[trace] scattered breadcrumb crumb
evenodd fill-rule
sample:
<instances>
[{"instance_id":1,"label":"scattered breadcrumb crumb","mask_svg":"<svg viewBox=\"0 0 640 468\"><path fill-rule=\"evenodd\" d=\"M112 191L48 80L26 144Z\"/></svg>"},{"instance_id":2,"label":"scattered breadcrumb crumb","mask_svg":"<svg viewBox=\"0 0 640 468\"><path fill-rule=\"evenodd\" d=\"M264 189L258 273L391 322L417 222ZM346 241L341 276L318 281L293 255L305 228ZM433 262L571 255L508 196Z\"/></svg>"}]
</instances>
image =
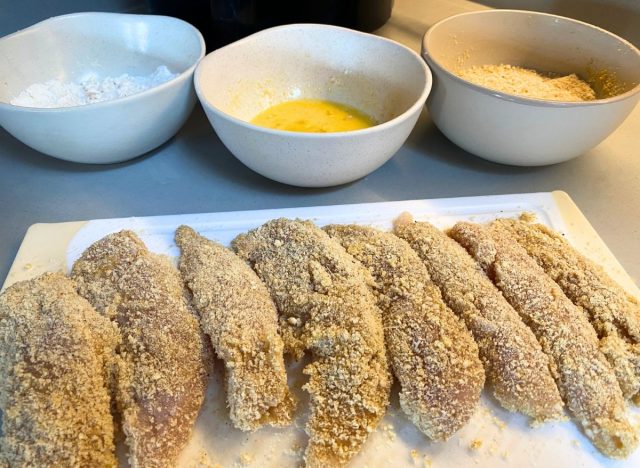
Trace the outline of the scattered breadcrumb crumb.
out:
<instances>
[{"instance_id":1,"label":"scattered breadcrumb crumb","mask_svg":"<svg viewBox=\"0 0 640 468\"><path fill-rule=\"evenodd\" d=\"M284 451L285 455L289 456L302 460L302 459L304 455L304 448L297 443L294 443L290 448Z\"/></svg>"},{"instance_id":2,"label":"scattered breadcrumb crumb","mask_svg":"<svg viewBox=\"0 0 640 468\"><path fill-rule=\"evenodd\" d=\"M240 456L240 463L245 466L248 465L253 462L254 458L254 456L250 454L246 453L245 453Z\"/></svg>"},{"instance_id":3,"label":"scattered breadcrumb crumb","mask_svg":"<svg viewBox=\"0 0 640 468\"><path fill-rule=\"evenodd\" d=\"M198 454L198 455L190 466L193 468L220 468L220 464L213 465L205 449L201 449Z\"/></svg>"},{"instance_id":4,"label":"scattered breadcrumb crumb","mask_svg":"<svg viewBox=\"0 0 640 468\"><path fill-rule=\"evenodd\" d=\"M478 450L482 447L483 443L482 440L478 439L473 439L469 445L469 448L472 450Z\"/></svg>"},{"instance_id":5,"label":"scattered breadcrumb crumb","mask_svg":"<svg viewBox=\"0 0 640 468\"><path fill-rule=\"evenodd\" d=\"M492 414L491 417L493 423L497 426L500 431L503 431L507 426L505 422L499 419L499 418Z\"/></svg>"},{"instance_id":6,"label":"scattered breadcrumb crumb","mask_svg":"<svg viewBox=\"0 0 640 468\"><path fill-rule=\"evenodd\" d=\"M538 216L534 213L525 211L520 214L518 218L521 221L531 223L536 221Z\"/></svg>"},{"instance_id":7,"label":"scattered breadcrumb crumb","mask_svg":"<svg viewBox=\"0 0 640 468\"><path fill-rule=\"evenodd\" d=\"M492 440L489 445L488 452L489 455L494 456L498 448L495 440Z\"/></svg>"},{"instance_id":8,"label":"scattered breadcrumb crumb","mask_svg":"<svg viewBox=\"0 0 640 468\"><path fill-rule=\"evenodd\" d=\"M388 440L392 442L396 440L396 434L394 430L394 426L390 424L386 424L381 426L381 429L383 433Z\"/></svg>"}]
</instances>

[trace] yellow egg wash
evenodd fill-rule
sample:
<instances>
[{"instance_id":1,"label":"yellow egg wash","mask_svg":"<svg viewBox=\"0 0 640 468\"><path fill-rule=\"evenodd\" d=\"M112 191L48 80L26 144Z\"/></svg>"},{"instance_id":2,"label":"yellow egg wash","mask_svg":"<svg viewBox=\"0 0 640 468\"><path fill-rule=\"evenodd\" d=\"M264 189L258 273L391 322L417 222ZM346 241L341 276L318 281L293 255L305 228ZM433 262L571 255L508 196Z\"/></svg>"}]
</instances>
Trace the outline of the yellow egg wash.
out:
<instances>
[{"instance_id":1,"label":"yellow egg wash","mask_svg":"<svg viewBox=\"0 0 640 468\"><path fill-rule=\"evenodd\" d=\"M362 129L374 126L376 122L365 114L350 106L325 100L302 99L287 101L273 106L258 114L251 122L256 125L273 129L300 132L320 133L349 131Z\"/></svg>"}]
</instances>

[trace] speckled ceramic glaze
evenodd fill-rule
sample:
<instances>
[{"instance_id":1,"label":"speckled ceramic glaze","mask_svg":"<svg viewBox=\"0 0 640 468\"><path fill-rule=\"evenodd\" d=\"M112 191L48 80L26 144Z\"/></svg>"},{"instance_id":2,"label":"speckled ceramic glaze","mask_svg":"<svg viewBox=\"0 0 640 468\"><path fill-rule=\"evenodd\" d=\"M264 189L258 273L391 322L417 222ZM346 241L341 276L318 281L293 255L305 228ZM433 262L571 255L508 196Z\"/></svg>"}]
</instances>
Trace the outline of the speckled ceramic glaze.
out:
<instances>
[{"instance_id":1,"label":"speckled ceramic glaze","mask_svg":"<svg viewBox=\"0 0 640 468\"><path fill-rule=\"evenodd\" d=\"M184 123L196 103L192 79L195 66L205 53L204 41L197 29L185 22L174 18L158 16L100 13L80 13L51 18L0 40L0 123L7 131L27 145L50 156L71 161L87 163L113 163L133 158L154 149L172 137ZM51 109L27 108L9 104L12 98L30 85L56 79L63 81L78 81L91 72L101 77L115 77L123 74L148 76L160 65L166 65L177 77L158 86L125 98L82 106Z\"/></svg>"},{"instance_id":2,"label":"speckled ceramic glaze","mask_svg":"<svg viewBox=\"0 0 640 468\"><path fill-rule=\"evenodd\" d=\"M495 162L523 166L537 166L562 162L581 155L602 141L619 126L630 113L640 98L640 52L632 44L600 28L570 19L548 14L511 10L488 10L452 16L432 26L423 39L422 54L434 73L433 91L427 103L430 115L440 130L453 142L470 153ZM622 91L618 96L588 102L574 103L522 98L477 86L456 76L456 70L470 66L502 63L532 68L540 71L567 74L575 73L584 80L606 75L620 84Z\"/></svg>"},{"instance_id":3,"label":"speckled ceramic glaze","mask_svg":"<svg viewBox=\"0 0 640 468\"><path fill-rule=\"evenodd\" d=\"M289 25L265 30L209 54L200 63L194 76L197 94L216 133L231 152L248 167L271 179L296 186L317 187L338 185L358 179L377 169L394 155L407 138L414 126L431 88L431 73L418 54L397 43L383 38L338 27L322 25ZM330 100L353 106L371 116L381 124L362 130L337 133L300 133L267 129L248 123L258 113L275 104L297 98Z\"/></svg>"}]
</instances>

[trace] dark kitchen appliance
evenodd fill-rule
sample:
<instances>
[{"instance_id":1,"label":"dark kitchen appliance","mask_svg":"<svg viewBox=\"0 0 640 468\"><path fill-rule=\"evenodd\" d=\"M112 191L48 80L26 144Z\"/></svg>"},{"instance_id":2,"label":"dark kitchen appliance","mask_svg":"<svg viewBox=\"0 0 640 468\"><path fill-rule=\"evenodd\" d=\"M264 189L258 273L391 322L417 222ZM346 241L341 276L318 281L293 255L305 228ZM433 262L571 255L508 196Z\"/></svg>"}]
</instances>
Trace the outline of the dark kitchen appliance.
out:
<instances>
[{"instance_id":1,"label":"dark kitchen appliance","mask_svg":"<svg viewBox=\"0 0 640 468\"><path fill-rule=\"evenodd\" d=\"M289 23L320 23L337 25L370 32L382 26L390 16L394 0L313 0L309 1L287 0L148 0L150 13L173 16L186 20L198 28L206 39L208 51L217 48L265 28Z\"/></svg>"}]
</instances>

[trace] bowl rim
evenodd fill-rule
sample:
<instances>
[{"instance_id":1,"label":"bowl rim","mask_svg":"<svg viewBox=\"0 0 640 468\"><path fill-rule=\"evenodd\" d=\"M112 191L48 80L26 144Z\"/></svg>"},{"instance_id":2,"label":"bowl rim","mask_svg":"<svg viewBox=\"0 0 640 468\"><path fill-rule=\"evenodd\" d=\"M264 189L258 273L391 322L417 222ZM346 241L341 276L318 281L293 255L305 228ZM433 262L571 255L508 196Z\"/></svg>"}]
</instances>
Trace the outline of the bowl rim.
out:
<instances>
[{"instance_id":1,"label":"bowl rim","mask_svg":"<svg viewBox=\"0 0 640 468\"><path fill-rule=\"evenodd\" d=\"M406 119L424 105L433 85L433 77L429 67L418 53L401 43L384 37L339 26L311 23L293 23L264 29L211 52L201 60L196 69L194 76L194 82L196 93L203 107L210 109L223 118L245 128L259 131L269 134L304 139L347 137L375 133L396 125ZM259 126L231 115L221 110L206 99L200 85L203 65L208 58L223 50L236 47L248 42L255 41L260 36L282 29L325 29L364 37L389 43L396 47L402 48L414 56L424 73L425 84L419 96L410 107L396 117L376 125L362 129L346 131L321 133L288 131Z\"/></svg>"},{"instance_id":2,"label":"bowl rim","mask_svg":"<svg viewBox=\"0 0 640 468\"><path fill-rule=\"evenodd\" d=\"M491 89L471 82L460 77L443 66L429 53L428 42L430 36L436 28L449 21L464 16L495 14L511 14L544 16L579 24L610 36L625 45L636 54L640 62L640 50L627 40L611 32L592 24L564 16L527 10L507 9L489 9L462 13L450 16L435 23L425 33L422 40L422 57L432 67L439 70L456 82L483 94L488 95L504 100L522 104L532 105L540 107L555 107L559 108L574 107L584 107L605 105L614 102L625 100L640 92L640 81L632 88L624 93L606 98L589 101L555 101L521 96Z\"/></svg>"},{"instance_id":3,"label":"bowl rim","mask_svg":"<svg viewBox=\"0 0 640 468\"><path fill-rule=\"evenodd\" d=\"M55 113L68 112L72 110L83 109L93 109L116 105L126 101L130 101L143 98L152 93L157 92L170 87L177 82L184 80L194 73L194 70L205 55L206 49L206 45L203 37L199 30L189 23L178 18L164 15L155 15L107 12L79 12L51 17L41 21L3 37L0 38L0 42L13 37L18 36L47 23L80 17L93 16L102 16L152 19L159 18L164 18L186 27L191 30L195 34L200 46L200 50L197 59L188 68L171 79L158 85L128 96L100 102L71 106L47 108L22 106L14 105L8 102L0 101L0 109L8 109L13 111L43 113Z\"/></svg>"}]
</instances>

